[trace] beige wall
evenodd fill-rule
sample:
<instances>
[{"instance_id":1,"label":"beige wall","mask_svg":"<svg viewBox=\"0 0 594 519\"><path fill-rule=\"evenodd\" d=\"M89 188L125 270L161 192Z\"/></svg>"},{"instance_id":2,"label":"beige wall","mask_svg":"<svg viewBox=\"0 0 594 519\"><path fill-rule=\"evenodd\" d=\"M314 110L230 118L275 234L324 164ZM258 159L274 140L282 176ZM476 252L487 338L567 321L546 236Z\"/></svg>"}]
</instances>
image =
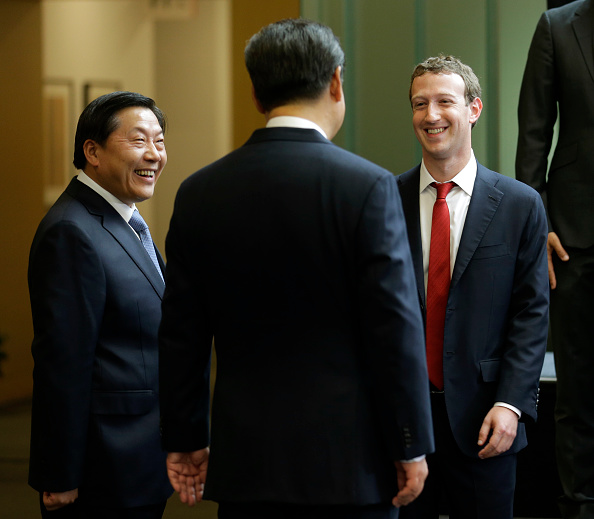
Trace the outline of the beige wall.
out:
<instances>
[{"instance_id":1,"label":"beige wall","mask_svg":"<svg viewBox=\"0 0 594 519\"><path fill-rule=\"evenodd\" d=\"M153 236L162 253L177 188L184 179L199 168L217 159L231 150L231 130L232 124L230 47L231 29L230 22L231 0L199 0L197 16L179 20L161 20L156 23L156 87L158 104L167 114L169 126L166 137L168 164L160 180L154 199L156 214Z\"/></svg>"},{"instance_id":2,"label":"beige wall","mask_svg":"<svg viewBox=\"0 0 594 519\"><path fill-rule=\"evenodd\" d=\"M70 122L70 132L73 140L77 119L85 105L84 90L86 84L112 89L110 84L119 89L139 92L150 97L156 97L155 79L157 74L155 63L155 25L149 7L150 0L42 0L42 64L44 81L67 81L72 84L73 112ZM150 227L154 226L153 201L148 201L138 206ZM75 168L71 166L71 176L76 174Z\"/></svg>"},{"instance_id":3,"label":"beige wall","mask_svg":"<svg viewBox=\"0 0 594 519\"><path fill-rule=\"evenodd\" d=\"M32 334L26 276L29 246L38 222L42 216L41 99L41 15L39 1L0 0L0 113L2 117L2 137L0 146L3 170L0 188L0 334L3 338L2 350L7 353L8 359L1 364L3 375L0 379L0 402L17 399L30 393L32 363L29 350Z\"/></svg>"},{"instance_id":4,"label":"beige wall","mask_svg":"<svg viewBox=\"0 0 594 519\"><path fill-rule=\"evenodd\" d=\"M256 9L252 0L233 0L232 5L232 35L231 60L233 68L233 148L239 147L248 139L254 129L264 126L265 122L264 117L256 110L251 97L251 83L244 62L244 50L247 40L262 27L278 20L300 16L300 0L258 0Z\"/></svg>"},{"instance_id":5,"label":"beige wall","mask_svg":"<svg viewBox=\"0 0 594 519\"><path fill-rule=\"evenodd\" d=\"M217 159L244 141L254 129L263 125L264 120L251 103L249 80L243 62L243 48L247 39L262 26L280 18L299 15L299 0L258 0L257 10L252 0L197 0L197 12L170 17L155 15L149 0L0 0L0 70L2 111L10 136L2 141L3 156L9 160L0 193L2 221L14 224L1 226L2 260L2 289L0 293L0 335L4 336L8 360L3 364L4 376L0 378L0 403L30 395L32 362L30 354L32 330L26 281L28 251L35 230L47 207L44 203L42 144L42 99L44 82L70 83L73 108L68 133L73 137L77 118L84 105L84 84L116 83L123 89L137 91L154 98L167 115L169 126L166 139L169 161L152 200L141 204L140 209L150 226L157 245L163 250L175 194L181 181L197 169ZM76 173L72 166L64 180Z\"/></svg>"},{"instance_id":6,"label":"beige wall","mask_svg":"<svg viewBox=\"0 0 594 519\"><path fill-rule=\"evenodd\" d=\"M0 242L2 246L0 305L0 335L4 338L3 349L9 358L2 364L3 375L0 379L0 403L30 396L32 365L30 350L32 331L26 276L29 248L36 228L46 209L43 186L45 165L42 108L44 83L69 81L71 88L73 113L67 130L72 140L77 117L84 105L83 84L117 80L123 89L139 91L151 96L155 96L154 24L149 15L148 0L121 0L115 1L93 0L0 0L0 61L1 109L5 131L2 140L2 154L5 166L0 193L0 215L3 223L0 227ZM150 202L141 209L150 223L153 219Z\"/></svg>"}]
</instances>

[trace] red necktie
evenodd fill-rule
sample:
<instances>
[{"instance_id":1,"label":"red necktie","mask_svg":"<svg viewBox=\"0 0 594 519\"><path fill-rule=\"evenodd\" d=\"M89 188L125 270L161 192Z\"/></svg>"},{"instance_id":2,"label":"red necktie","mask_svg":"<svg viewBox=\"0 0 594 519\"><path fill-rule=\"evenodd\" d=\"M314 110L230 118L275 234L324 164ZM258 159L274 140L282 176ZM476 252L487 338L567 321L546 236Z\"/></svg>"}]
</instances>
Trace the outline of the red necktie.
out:
<instances>
[{"instance_id":1,"label":"red necktie","mask_svg":"<svg viewBox=\"0 0 594 519\"><path fill-rule=\"evenodd\" d=\"M440 184L435 182L431 184L437 191L437 198L433 208L428 275L426 314L426 347L429 379L439 390L443 390L443 348L445 316L450 284L450 217L448 207L445 199L450 190L456 185L452 182Z\"/></svg>"}]
</instances>

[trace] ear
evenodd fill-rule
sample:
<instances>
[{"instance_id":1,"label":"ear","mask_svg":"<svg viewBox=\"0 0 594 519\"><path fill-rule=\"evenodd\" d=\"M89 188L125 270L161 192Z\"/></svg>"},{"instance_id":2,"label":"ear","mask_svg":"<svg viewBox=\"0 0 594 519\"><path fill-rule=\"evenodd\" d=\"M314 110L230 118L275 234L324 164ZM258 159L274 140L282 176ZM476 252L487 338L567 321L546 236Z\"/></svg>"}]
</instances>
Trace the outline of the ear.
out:
<instances>
[{"instance_id":1,"label":"ear","mask_svg":"<svg viewBox=\"0 0 594 519\"><path fill-rule=\"evenodd\" d=\"M471 111L470 120L469 122L472 124L476 123L478 120L482 111L483 105L482 101L481 99L477 97L471 102L470 107Z\"/></svg>"},{"instance_id":2,"label":"ear","mask_svg":"<svg viewBox=\"0 0 594 519\"><path fill-rule=\"evenodd\" d=\"M329 89L331 96L335 102L341 102L344 95L342 85L341 71L342 72L340 65L335 70L332 76Z\"/></svg>"},{"instance_id":3,"label":"ear","mask_svg":"<svg viewBox=\"0 0 594 519\"><path fill-rule=\"evenodd\" d=\"M254 87L252 83L251 96L252 94L252 99L259 113L264 114L265 114L265 111L260 102L257 98L256 95Z\"/></svg>"},{"instance_id":4,"label":"ear","mask_svg":"<svg viewBox=\"0 0 594 519\"><path fill-rule=\"evenodd\" d=\"M94 140L88 139L83 143L83 149L87 163L94 167L98 166L99 162L98 152L99 146Z\"/></svg>"}]
</instances>

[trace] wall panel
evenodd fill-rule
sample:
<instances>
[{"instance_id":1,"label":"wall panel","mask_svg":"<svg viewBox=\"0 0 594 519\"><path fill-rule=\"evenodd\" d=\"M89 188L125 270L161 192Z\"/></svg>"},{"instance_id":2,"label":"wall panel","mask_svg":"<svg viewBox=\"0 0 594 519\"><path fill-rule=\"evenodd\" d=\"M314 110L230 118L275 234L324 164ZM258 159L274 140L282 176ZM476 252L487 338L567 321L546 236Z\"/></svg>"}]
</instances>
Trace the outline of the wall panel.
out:
<instances>
[{"instance_id":1,"label":"wall panel","mask_svg":"<svg viewBox=\"0 0 594 519\"><path fill-rule=\"evenodd\" d=\"M39 1L0 0L0 82L1 88L0 105L3 127L0 147L3 163L2 183L0 191L0 251L0 335L3 339L1 350L9 356L0 366L4 372L0 379L0 404L30 395L32 387L32 361L30 350L32 331L27 284L27 268L29 248L37 225L43 214L42 194L43 166L42 160L41 79L41 9Z\"/></svg>"},{"instance_id":2,"label":"wall panel","mask_svg":"<svg viewBox=\"0 0 594 519\"><path fill-rule=\"evenodd\" d=\"M520 2L509 0L358 0L342 1L302 0L301 15L329 24L339 35L347 55L348 82L346 80L347 115L343 129L335 142L397 173L407 170L420 160L420 148L413 135L408 94L410 75L415 64L429 56L441 53L455 55L472 67L482 84L484 108L483 113L473 133L473 147L478 159L487 166L512 176L517 132L516 112L521 78L530 40L540 14L546 7L546 0L524 0Z\"/></svg>"}]
</instances>

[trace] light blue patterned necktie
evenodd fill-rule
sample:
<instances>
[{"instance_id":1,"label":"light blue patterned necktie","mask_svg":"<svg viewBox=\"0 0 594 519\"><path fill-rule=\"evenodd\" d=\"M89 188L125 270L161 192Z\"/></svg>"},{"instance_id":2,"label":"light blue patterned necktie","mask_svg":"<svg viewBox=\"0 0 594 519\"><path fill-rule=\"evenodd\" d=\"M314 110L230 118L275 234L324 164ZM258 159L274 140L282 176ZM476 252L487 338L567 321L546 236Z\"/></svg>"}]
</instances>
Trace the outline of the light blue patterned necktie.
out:
<instances>
[{"instance_id":1,"label":"light blue patterned necktie","mask_svg":"<svg viewBox=\"0 0 594 519\"><path fill-rule=\"evenodd\" d=\"M148 226L136 208L133 214L129 221L129 225L137 232L144 247L162 279L164 278L160 268L150 232Z\"/></svg>"}]
</instances>

